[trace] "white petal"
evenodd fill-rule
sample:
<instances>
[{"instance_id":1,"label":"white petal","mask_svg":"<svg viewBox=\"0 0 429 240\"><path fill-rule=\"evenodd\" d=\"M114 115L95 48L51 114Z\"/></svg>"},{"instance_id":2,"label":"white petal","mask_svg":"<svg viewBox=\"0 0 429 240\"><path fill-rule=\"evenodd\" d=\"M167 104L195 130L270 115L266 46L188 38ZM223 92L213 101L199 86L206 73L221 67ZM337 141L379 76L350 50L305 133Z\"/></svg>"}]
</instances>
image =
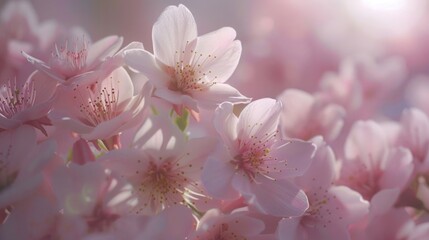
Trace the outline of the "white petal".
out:
<instances>
[{"instance_id":1,"label":"white petal","mask_svg":"<svg viewBox=\"0 0 429 240\"><path fill-rule=\"evenodd\" d=\"M108 36L96 42L90 46L88 50L87 61L86 61L88 68L90 68L95 65L99 62L103 60L107 57L111 57L112 56L118 51L121 46L123 41L123 37L113 36Z\"/></svg>"},{"instance_id":2,"label":"white petal","mask_svg":"<svg viewBox=\"0 0 429 240\"><path fill-rule=\"evenodd\" d=\"M167 7L158 19L156 23L154 24L152 32L152 37L154 52L157 59L158 59L168 66L174 66L178 59L178 55L185 50L187 44L194 40L197 36L197 28L196 23L192 14L185 6L179 5L178 7L172 6Z\"/></svg>"},{"instance_id":3,"label":"white petal","mask_svg":"<svg viewBox=\"0 0 429 240\"><path fill-rule=\"evenodd\" d=\"M204 108L214 108L218 105L223 102L240 103L248 103L251 99L244 96L235 88L227 84L218 83L211 86L205 91L196 91L192 93L192 96L198 101L198 105Z\"/></svg>"},{"instance_id":4,"label":"white petal","mask_svg":"<svg viewBox=\"0 0 429 240\"><path fill-rule=\"evenodd\" d=\"M263 98L255 101L246 106L241 113L239 117L238 126L237 124L238 132L238 138L244 141L248 141L256 137L260 138L265 137L265 134L271 134L277 131L279 120L281 108L281 103L273 99L267 98Z\"/></svg>"},{"instance_id":5,"label":"white petal","mask_svg":"<svg viewBox=\"0 0 429 240\"><path fill-rule=\"evenodd\" d=\"M125 57L124 58L126 64L131 68L145 75L155 86L162 87L168 86L169 80L169 76L162 70L163 66L155 58L152 54L143 49L131 49L124 52Z\"/></svg>"},{"instance_id":6,"label":"white petal","mask_svg":"<svg viewBox=\"0 0 429 240\"><path fill-rule=\"evenodd\" d=\"M201 71L209 76L209 81L213 81L221 83L225 82L230 77L237 67L242 51L241 41L234 41L236 34L235 30L229 27L225 27L216 31L209 33L197 38L196 48L195 49L196 55L192 61L193 65L201 64Z\"/></svg>"}]
</instances>

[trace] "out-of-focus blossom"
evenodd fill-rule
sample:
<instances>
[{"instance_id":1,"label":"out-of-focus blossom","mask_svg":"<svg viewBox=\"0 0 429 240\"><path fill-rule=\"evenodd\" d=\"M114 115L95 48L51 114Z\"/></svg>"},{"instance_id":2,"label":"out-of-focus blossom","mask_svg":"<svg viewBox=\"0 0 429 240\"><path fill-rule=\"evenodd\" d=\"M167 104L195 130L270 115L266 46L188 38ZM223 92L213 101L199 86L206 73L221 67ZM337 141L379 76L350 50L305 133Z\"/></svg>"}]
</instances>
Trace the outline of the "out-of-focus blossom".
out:
<instances>
[{"instance_id":1,"label":"out-of-focus blossom","mask_svg":"<svg viewBox=\"0 0 429 240\"><path fill-rule=\"evenodd\" d=\"M358 121L353 126L347 138L345 145L345 158L342 163L341 176L339 182L361 193L364 198L369 201L377 195L382 196L384 191L394 189L400 192L405 188L413 172L414 167L411 154L409 150L404 148L396 148L389 146L382 129L377 123L370 121Z\"/></svg>"},{"instance_id":2,"label":"out-of-focus blossom","mask_svg":"<svg viewBox=\"0 0 429 240\"><path fill-rule=\"evenodd\" d=\"M4 131L0 132L0 208L4 208L15 202L24 198L29 195L42 183L43 179L42 172L47 163L52 160L55 149L55 142L51 140L38 144L36 142L36 135L35 130L28 126L24 125L16 129Z\"/></svg>"},{"instance_id":3,"label":"out-of-focus blossom","mask_svg":"<svg viewBox=\"0 0 429 240\"><path fill-rule=\"evenodd\" d=\"M335 186L333 183L337 177L335 157L331 148L324 143L321 139L316 139L318 147L312 164L302 177L297 177L295 181L307 194L309 201L309 208L303 216L292 218L286 218L280 221L278 231L279 239L328 239L350 239L350 235L348 231L349 225L354 224L368 213L369 205L367 201L363 200L360 194L344 186Z\"/></svg>"},{"instance_id":4,"label":"out-of-focus blossom","mask_svg":"<svg viewBox=\"0 0 429 240\"><path fill-rule=\"evenodd\" d=\"M153 27L152 34L154 49L154 55L144 50L130 50L125 52L126 63L132 68L146 75L156 88L155 95L171 103L179 114L184 106L198 113L199 107L212 109L224 101L236 103L248 103L250 99L240 94L238 90L225 83L234 71L238 63L241 53L241 42L235 39L236 33L234 29L226 27L198 37L196 23L192 14L184 5L168 7L161 15Z\"/></svg>"},{"instance_id":5,"label":"out-of-focus blossom","mask_svg":"<svg viewBox=\"0 0 429 240\"><path fill-rule=\"evenodd\" d=\"M25 64L25 59L20 52L24 51L39 56L43 55L58 33L58 24L52 20L39 23L37 16L30 2L26 1L9 1L0 13L0 31L1 35L0 40L0 64L0 74L1 78L0 83L3 83L4 78L13 78L17 77L21 78L24 75L31 73L30 69Z\"/></svg>"},{"instance_id":6,"label":"out-of-focus blossom","mask_svg":"<svg viewBox=\"0 0 429 240\"><path fill-rule=\"evenodd\" d=\"M335 104L323 102L319 97L311 95L303 91L295 89L288 89L277 98L284 103L280 120L280 126L284 135L290 138L295 138L308 140L316 136L320 135L329 140L334 140L340 132L343 125L343 121L345 114L345 110L340 106Z\"/></svg>"},{"instance_id":7,"label":"out-of-focus blossom","mask_svg":"<svg viewBox=\"0 0 429 240\"><path fill-rule=\"evenodd\" d=\"M429 170L429 128L429 119L425 113L418 109L412 108L403 111L401 118L401 129L396 143L407 148L411 151L415 168L417 172L423 173Z\"/></svg>"},{"instance_id":8,"label":"out-of-focus blossom","mask_svg":"<svg viewBox=\"0 0 429 240\"><path fill-rule=\"evenodd\" d=\"M86 35L81 29L75 28L69 32L66 40L62 43L55 44L52 50L52 53L49 59L44 61L30 55L23 51L23 54L34 67L43 72L56 81L62 84L68 85L72 83L79 84L88 84L100 81L113 71L118 66L111 63L113 55L118 51L121 46L123 41L122 37L114 36L108 36L92 44Z\"/></svg>"}]
</instances>

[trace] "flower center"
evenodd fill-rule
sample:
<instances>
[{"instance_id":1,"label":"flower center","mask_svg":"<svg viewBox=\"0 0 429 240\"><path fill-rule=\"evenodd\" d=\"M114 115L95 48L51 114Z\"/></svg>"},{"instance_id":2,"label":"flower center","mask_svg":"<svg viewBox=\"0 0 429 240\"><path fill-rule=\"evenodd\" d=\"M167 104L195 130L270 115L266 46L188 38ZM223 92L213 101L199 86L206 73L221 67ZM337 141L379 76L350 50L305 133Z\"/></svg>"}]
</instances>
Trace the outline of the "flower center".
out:
<instances>
[{"instance_id":1,"label":"flower center","mask_svg":"<svg viewBox=\"0 0 429 240\"><path fill-rule=\"evenodd\" d=\"M79 89L79 84L73 89L76 93L73 98L79 102L79 110L84 117L83 122L84 122L92 126L96 126L102 122L109 120L115 117L119 114L118 108L118 104L119 92L115 90L112 83L110 87L104 87L98 91L92 91L93 86L87 86L86 89ZM85 97L83 97L80 91L84 91ZM98 82L94 83L98 85Z\"/></svg>"},{"instance_id":2,"label":"flower center","mask_svg":"<svg viewBox=\"0 0 429 240\"><path fill-rule=\"evenodd\" d=\"M51 61L51 67L63 74L64 77L69 78L74 76L78 74L86 67L86 63L88 52L88 45L87 41L83 38L80 42L78 38L75 42L73 46L69 46L68 42L65 43L65 46L59 46L55 45L55 50L52 54Z\"/></svg>"},{"instance_id":3,"label":"flower center","mask_svg":"<svg viewBox=\"0 0 429 240\"><path fill-rule=\"evenodd\" d=\"M217 57L211 54L207 55L201 53L197 53L197 51L187 49L182 51L175 51L175 59L177 59L174 67L171 67L167 70L173 78L169 87L170 89L175 91L179 91L183 93L188 94L194 91L203 91L216 83L217 76L212 76L212 72L210 70L206 71L204 70L204 66L215 59ZM189 41L187 45L189 45Z\"/></svg>"},{"instance_id":4,"label":"flower center","mask_svg":"<svg viewBox=\"0 0 429 240\"><path fill-rule=\"evenodd\" d=\"M235 169L242 172L248 177L251 182L254 182L257 175L260 175L270 179L275 179L269 174L281 171L275 166L279 163L285 161L280 161L276 158L272 157L270 153L271 151L271 146L274 142L277 136L278 131L274 131L273 133L267 134L260 138L257 136L251 136L249 141L243 141L239 140L240 149L240 153L234 157L235 158L229 162L234 165Z\"/></svg>"},{"instance_id":5,"label":"flower center","mask_svg":"<svg viewBox=\"0 0 429 240\"><path fill-rule=\"evenodd\" d=\"M18 86L18 85L15 79L13 82L11 81L4 85L0 89L0 115L8 118L12 118L15 114L33 106L35 101L36 95L36 91L33 83L26 82L23 86Z\"/></svg>"}]
</instances>

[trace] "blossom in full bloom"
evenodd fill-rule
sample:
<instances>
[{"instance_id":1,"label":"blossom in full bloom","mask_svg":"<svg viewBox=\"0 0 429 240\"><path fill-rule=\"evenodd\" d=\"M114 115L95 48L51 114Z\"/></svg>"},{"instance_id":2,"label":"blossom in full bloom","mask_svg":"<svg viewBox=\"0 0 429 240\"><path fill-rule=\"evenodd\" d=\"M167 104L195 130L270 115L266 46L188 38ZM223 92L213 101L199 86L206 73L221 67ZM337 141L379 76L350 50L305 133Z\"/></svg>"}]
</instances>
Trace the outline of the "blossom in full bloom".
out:
<instances>
[{"instance_id":1,"label":"blossom in full bloom","mask_svg":"<svg viewBox=\"0 0 429 240\"><path fill-rule=\"evenodd\" d=\"M184 134L174 125L170 122L166 121L159 117L151 117L145 123L137 132L133 145L134 147L130 149L122 149L109 152L100 159L105 165L110 170L121 178L129 182L133 188L132 193L138 201L132 212L134 214L155 215L159 213L163 210L172 206L182 204L191 204L204 194L200 181L200 177L202 166L207 156L212 150L214 144L214 140L207 137L186 139Z\"/></svg>"},{"instance_id":2,"label":"blossom in full bloom","mask_svg":"<svg viewBox=\"0 0 429 240\"><path fill-rule=\"evenodd\" d=\"M152 87L148 83L138 93L134 93L134 87L130 77L124 68L120 67L115 70L108 76L100 81L97 81L93 84L74 84L72 89L66 88L61 88L61 96L56 104L54 109L49 116L55 125L67 128L81 135L81 137L87 140L106 140L118 134L122 131L138 124L143 119L149 96Z\"/></svg>"},{"instance_id":3,"label":"blossom in full bloom","mask_svg":"<svg viewBox=\"0 0 429 240\"><path fill-rule=\"evenodd\" d=\"M315 147L312 143L296 140L284 140L280 137L278 127L281 109L281 103L273 99L265 98L253 102L244 108L239 117L234 116L233 110L233 104L226 102L220 105L216 111L215 120L215 127L224 143L224 148L208 159L204 167L202 178L203 183L209 193L216 198L226 199L236 198L241 194L246 200L248 204L256 207L263 213L279 216L298 216L304 213L308 206L308 199L304 192L287 179L302 175L310 164Z\"/></svg>"},{"instance_id":4,"label":"blossom in full bloom","mask_svg":"<svg viewBox=\"0 0 429 240\"><path fill-rule=\"evenodd\" d=\"M241 54L241 42L235 39L236 31L228 26L201 36L197 36L197 27L192 13L183 5L168 7L161 15L153 27L152 34L154 54L141 49L125 51L125 62L132 68L146 75L155 86L155 95L171 103L179 114L184 106L198 113L199 107L212 109L224 101L236 103L247 103L250 99L240 94L238 90L225 83L235 70Z\"/></svg>"},{"instance_id":5,"label":"blossom in full bloom","mask_svg":"<svg viewBox=\"0 0 429 240\"><path fill-rule=\"evenodd\" d=\"M48 80L42 76L36 71L24 83L20 83L16 80L10 80L2 85L0 88L0 131L7 129L15 128L23 124L27 124L33 126L41 131L46 135L48 134L43 126L51 125L51 122L47 116L51 109L56 98L55 89L56 91L56 84Z\"/></svg>"},{"instance_id":6,"label":"blossom in full bloom","mask_svg":"<svg viewBox=\"0 0 429 240\"><path fill-rule=\"evenodd\" d=\"M59 83L67 85L71 83L92 83L105 77L118 67L110 63L113 55L118 51L122 44L122 37L114 36L108 36L92 44L82 29L77 28L72 29L64 42L53 47L51 55L49 59L44 61L34 57L25 52L21 52L36 69L45 73L50 77Z\"/></svg>"},{"instance_id":7,"label":"blossom in full bloom","mask_svg":"<svg viewBox=\"0 0 429 240\"><path fill-rule=\"evenodd\" d=\"M332 185L336 178L335 157L331 148L319 138L312 140L317 143L318 147L314 158L312 164L303 176L298 177L294 180L307 194L309 201L309 208L302 217L285 218L280 221L278 231L279 239L293 239L297 240L312 239L351 239L348 230L349 225L354 224L368 213L369 207L369 203L363 199L359 193L344 186L338 186Z\"/></svg>"}]
</instances>

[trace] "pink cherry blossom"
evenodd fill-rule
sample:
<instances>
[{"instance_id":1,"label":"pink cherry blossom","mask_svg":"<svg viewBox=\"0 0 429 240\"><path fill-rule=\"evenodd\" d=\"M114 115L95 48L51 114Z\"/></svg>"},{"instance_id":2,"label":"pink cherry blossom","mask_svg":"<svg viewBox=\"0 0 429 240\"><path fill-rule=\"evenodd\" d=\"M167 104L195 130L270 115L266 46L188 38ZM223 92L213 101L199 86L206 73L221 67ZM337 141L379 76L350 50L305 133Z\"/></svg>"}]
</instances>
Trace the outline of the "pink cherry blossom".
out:
<instances>
[{"instance_id":1,"label":"pink cherry blossom","mask_svg":"<svg viewBox=\"0 0 429 240\"><path fill-rule=\"evenodd\" d=\"M410 178L413 171L412 158L410 151L404 148L399 148L389 147L386 136L383 132L382 128L376 123L371 121L358 121L353 125L345 144L345 158L342 165L340 182L361 193L366 200L370 200L377 194L382 194L383 190L395 188L401 191L405 188Z\"/></svg>"},{"instance_id":2,"label":"pink cherry blossom","mask_svg":"<svg viewBox=\"0 0 429 240\"><path fill-rule=\"evenodd\" d=\"M200 174L202 166L208 154L212 151L213 144L213 139L207 138L198 138L186 140L185 135L175 126L170 122L155 117L148 120L137 133L133 149L127 149L112 151L102 157L101 161L114 173L130 183L133 188L132 194L139 200L133 210L134 214L155 215L165 209L178 204L191 204L204 194L200 181Z\"/></svg>"},{"instance_id":3,"label":"pink cherry blossom","mask_svg":"<svg viewBox=\"0 0 429 240\"><path fill-rule=\"evenodd\" d=\"M341 105L350 112L352 118L369 118L381 105L386 103L398 89L406 75L406 68L404 63L401 59L395 58L388 58L381 61L376 61L369 56L360 56L358 57L350 58L343 61L340 67L338 74L330 73L325 74L321 82L321 86L320 97L328 101Z\"/></svg>"},{"instance_id":4,"label":"pink cherry blossom","mask_svg":"<svg viewBox=\"0 0 429 240\"><path fill-rule=\"evenodd\" d=\"M345 111L342 107L335 104L325 103L319 97L311 95L303 91L295 89L288 89L277 98L284 103L283 106L280 123L281 129L285 136L292 138L296 138L308 140L320 134L328 140L334 140L340 132L343 125L343 120L345 115Z\"/></svg>"},{"instance_id":5,"label":"pink cherry blossom","mask_svg":"<svg viewBox=\"0 0 429 240\"><path fill-rule=\"evenodd\" d=\"M67 39L62 43L55 44L52 50L52 54L48 60L43 61L23 52L23 54L34 67L43 72L53 79L62 84L79 83L92 83L97 80L101 80L113 71L117 66L111 63L113 55L118 51L122 44L122 37L114 36L108 36L92 44L86 35L81 29L75 28L70 31Z\"/></svg>"},{"instance_id":6,"label":"pink cherry blossom","mask_svg":"<svg viewBox=\"0 0 429 240\"><path fill-rule=\"evenodd\" d=\"M7 77L15 77L25 72L25 74L29 73L25 64L25 59L21 54L22 50L37 55L43 55L49 45L53 40L58 31L58 24L54 21L50 20L39 23L37 15L30 2L26 1L8 1L0 13L0 31L2 36L0 42L4 39L4 49L0 50L0 58L6 58L0 60L1 72L11 70ZM3 78L4 76L0 74Z\"/></svg>"},{"instance_id":7,"label":"pink cherry blossom","mask_svg":"<svg viewBox=\"0 0 429 240\"><path fill-rule=\"evenodd\" d=\"M261 237L261 233L262 233L265 227L263 221L257 219L250 216L244 212L236 212L229 214L222 214L218 209L212 209L205 213L205 214L200 220L197 227L195 233L188 239L193 240L204 240L227 239L250 239L248 240L257 239L274 239L274 237L270 238L266 237Z\"/></svg>"},{"instance_id":8,"label":"pink cherry blossom","mask_svg":"<svg viewBox=\"0 0 429 240\"><path fill-rule=\"evenodd\" d=\"M56 91L56 85L42 76L37 72L34 72L25 83L19 84L16 79L14 81L10 80L2 86L0 86L0 131L7 129L15 128L23 124L27 124L33 126L38 129L46 135L48 135L44 127L46 125L51 125L51 123L47 116L56 98L55 89Z\"/></svg>"},{"instance_id":9,"label":"pink cherry blossom","mask_svg":"<svg viewBox=\"0 0 429 240\"><path fill-rule=\"evenodd\" d=\"M402 114L401 119L401 129L397 140L398 144L407 148L410 150L413 156L413 160L416 165L416 172L426 172L429 168L429 161L428 157L429 145L429 139L428 135L429 131L429 118L425 113L420 110L415 108L405 109Z\"/></svg>"},{"instance_id":10,"label":"pink cherry blossom","mask_svg":"<svg viewBox=\"0 0 429 240\"><path fill-rule=\"evenodd\" d=\"M126 233L127 228L121 230L121 222L122 218L127 216L133 205L133 201L130 189L125 182L114 178L110 175L106 174L104 170L97 161L80 166L72 163L68 166L63 165L54 170L52 174L52 184L53 192L56 198L59 209L62 209L60 220L56 230L62 239L82 239L86 236L99 235L99 234L110 235L118 235L124 238L132 237L134 233Z\"/></svg>"},{"instance_id":11,"label":"pink cherry blossom","mask_svg":"<svg viewBox=\"0 0 429 240\"><path fill-rule=\"evenodd\" d=\"M235 39L236 35L235 30L229 27L225 27L198 37L196 24L192 13L183 5L168 7L161 15L153 27L152 38L154 49L154 55L144 50L130 50L125 52L125 61L132 68L146 75L155 86L155 95L171 103L179 113L183 106L197 112L200 107L207 108L214 108L223 101L227 101L235 103L247 103L250 99L240 94L238 90L225 83L235 70L241 54L241 42Z\"/></svg>"},{"instance_id":12,"label":"pink cherry blossom","mask_svg":"<svg viewBox=\"0 0 429 240\"><path fill-rule=\"evenodd\" d=\"M122 131L138 124L143 119L149 96L152 87L146 84L139 93L134 92L133 84L129 75L123 68L118 68L111 73L108 77L91 85L84 85L76 84L72 89L68 88L62 88L61 96L50 116L56 126L64 127L80 134L83 139L90 140L106 140L117 135Z\"/></svg>"},{"instance_id":13,"label":"pink cherry blossom","mask_svg":"<svg viewBox=\"0 0 429 240\"><path fill-rule=\"evenodd\" d=\"M284 140L280 138L278 128L281 107L281 103L269 98L254 101L244 108L239 117L235 116L233 112L233 104L226 102L220 105L216 111L215 120L215 127L224 143L224 148L209 158L204 167L202 178L203 183L209 193L217 198L233 198L241 194L249 204L258 208L261 212L278 216L300 216L308 207L308 201L305 193L287 179L293 177L301 175L310 165L315 146L310 143L297 140Z\"/></svg>"},{"instance_id":14,"label":"pink cherry blossom","mask_svg":"<svg viewBox=\"0 0 429 240\"><path fill-rule=\"evenodd\" d=\"M363 200L360 194L346 187L332 185L336 178L335 157L331 148L318 138L314 140L318 145L317 150L311 166L303 176L296 178L295 182L304 190L308 197L309 201L309 208L302 217L286 218L280 221L278 231L279 239L342 239L350 239L348 227L363 217L368 213L369 205L367 201Z\"/></svg>"}]
</instances>

